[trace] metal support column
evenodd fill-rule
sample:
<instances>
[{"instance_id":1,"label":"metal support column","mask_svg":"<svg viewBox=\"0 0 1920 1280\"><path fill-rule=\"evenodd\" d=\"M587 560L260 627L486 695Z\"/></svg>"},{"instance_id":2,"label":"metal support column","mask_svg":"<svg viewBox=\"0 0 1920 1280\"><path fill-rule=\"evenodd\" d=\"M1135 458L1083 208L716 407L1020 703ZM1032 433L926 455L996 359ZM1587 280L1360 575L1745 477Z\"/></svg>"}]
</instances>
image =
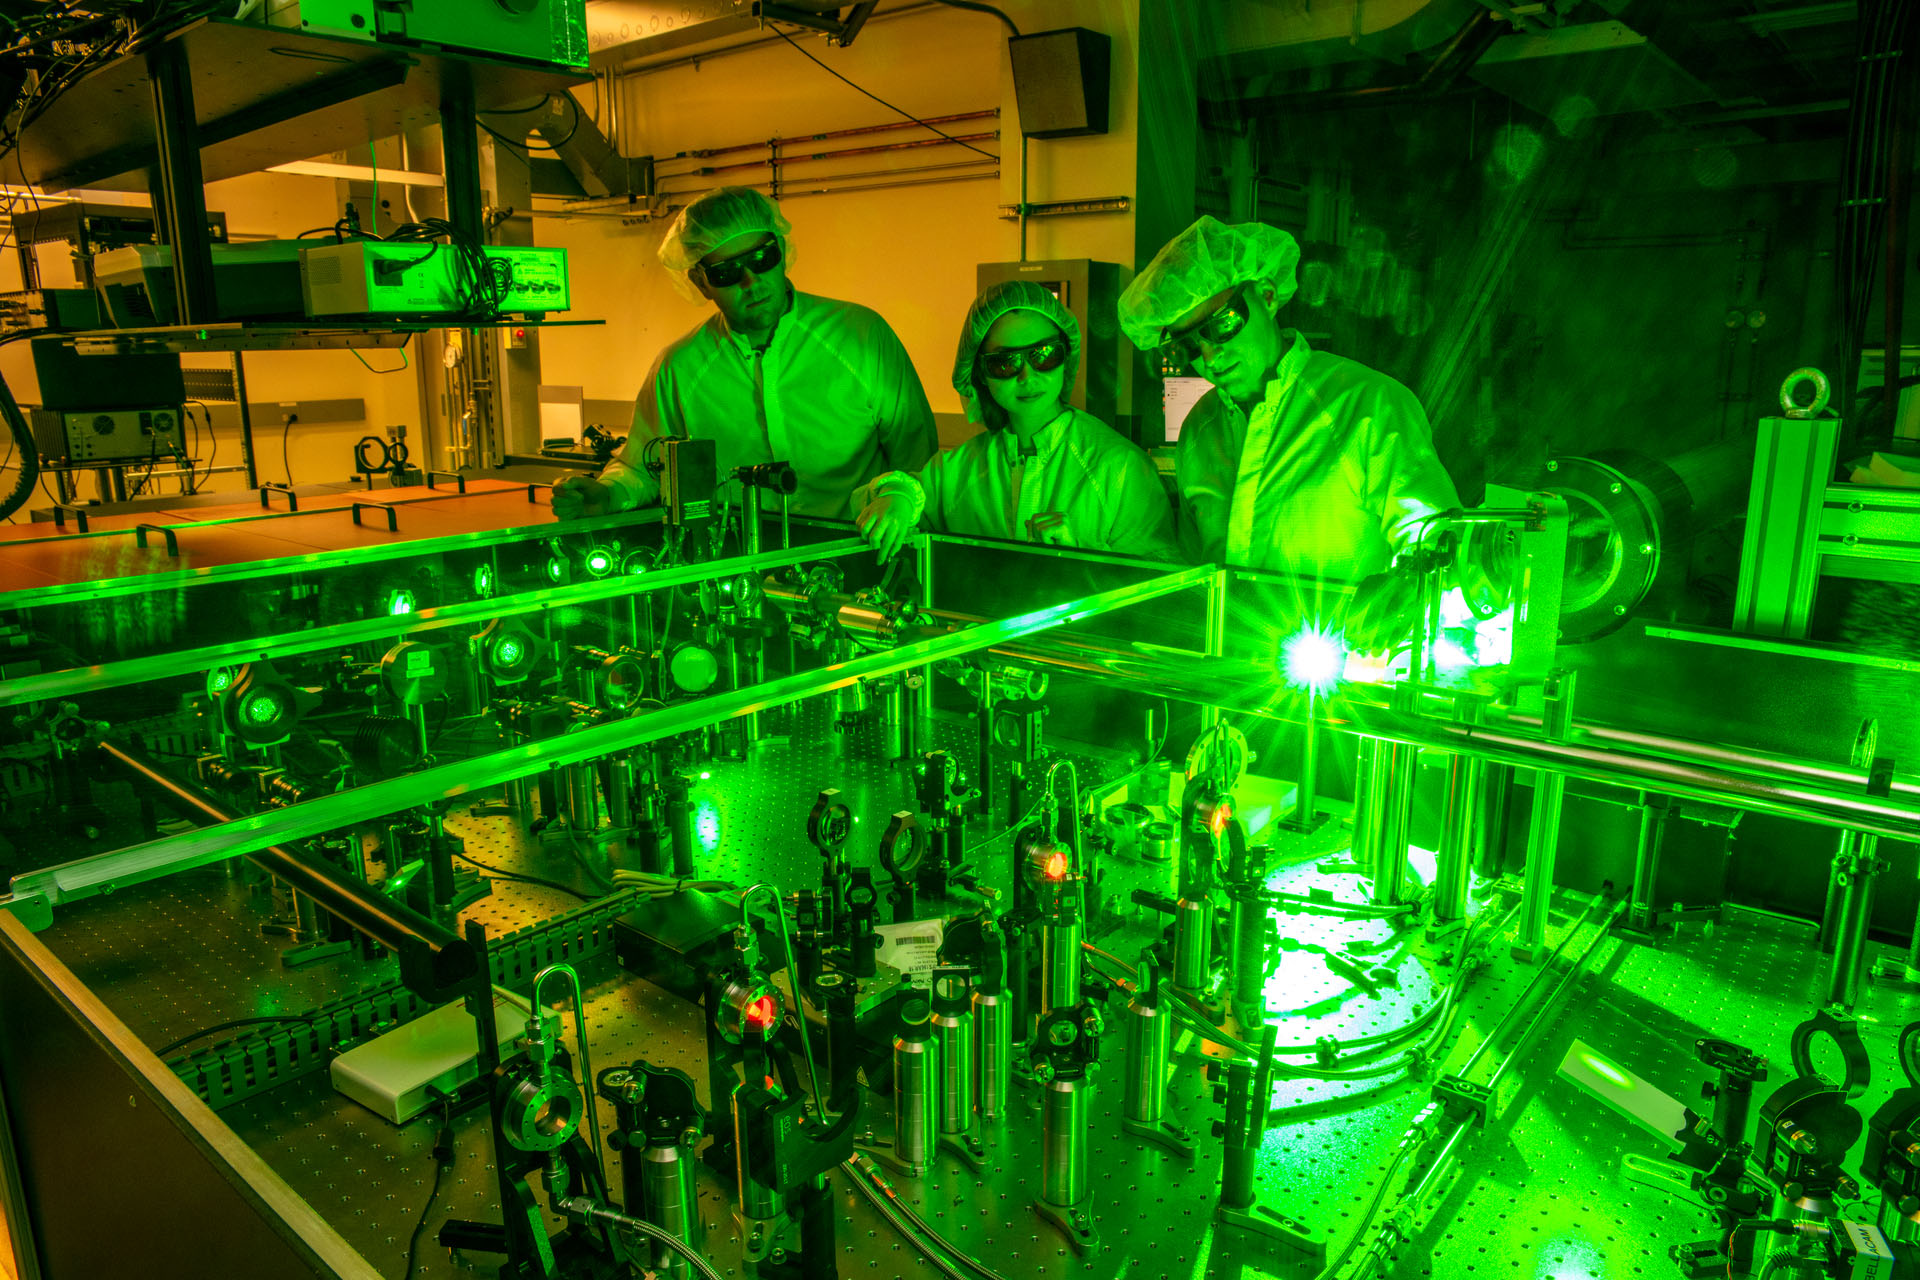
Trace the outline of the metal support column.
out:
<instances>
[{"instance_id":1,"label":"metal support column","mask_svg":"<svg viewBox=\"0 0 1920 1280\"><path fill-rule=\"evenodd\" d=\"M207 323L219 319L213 284L211 248L190 67L183 40L157 40L146 56L157 147L159 190L151 193L157 210L163 210L163 231L171 250L178 322L187 325Z\"/></svg>"},{"instance_id":2,"label":"metal support column","mask_svg":"<svg viewBox=\"0 0 1920 1280\"><path fill-rule=\"evenodd\" d=\"M1437 855L1432 913L1435 924L1445 925L1460 921L1467 915L1470 901L1469 888L1478 823L1484 761L1456 753L1449 761L1446 798L1440 849Z\"/></svg>"},{"instance_id":3,"label":"metal support column","mask_svg":"<svg viewBox=\"0 0 1920 1280\"><path fill-rule=\"evenodd\" d=\"M441 117L448 221L463 238L476 245L484 242L485 234L477 117L471 69L465 62L447 58L441 72Z\"/></svg>"},{"instance_id":4,"label":"metal support column","mask_svg":"<svg viewBox=\"0 0 1920 1280\"><path fill-rule=\"evenodd\" d=\"M1643 794L1635 857L1634 875L1625 928L1639 933L1651 933L1657 926L1657 907L1655 901L1666 821L1671 812L1669 797Z\"/></svg>"},{"instance_id":5,"label":"metal support column","mask_svg":"<svg viewBox=\"0 0 1920 1280\"><path fill-rule=\"evenodd\" d=\"M1228 586L1228 572L1224 568L1215 572L1207 583L1204 647L1205 655L1212 657L1224 656L1225 650ZM1220 722L1219 708L1208 706L1201 709L1201 728L1203 732Z\"/></svg>"},{"instance_id":6,"label":"metal support column","mask_svg":"<svg viewBox=\"0 0 1920 1280\"><path fill-rule=\"evenodd\" d=\"M1533 804L1530 820L1520 911L1520 932L1514 950L1531 961L1544 954L1565 788L1565 775L1543 769L1534 771ZM1550 741L1563 741L1571 724L1576 674L1557 671L1545 681L1542 726Z\"/></svg>"},{"instance_id":7,"label":"metal support column","mask_svg":"<svg viewBox=\"0 0 1920 1280\"><path fill-rule=\"evenodd\" d=\"M1855 1006L1864 972L1875 877L1879 868L1876 835L1843 831L1834 859L1834 882L1839 890L1836 932L1824 1003L1850 1013Z\"/></svg>"}]
</instances>

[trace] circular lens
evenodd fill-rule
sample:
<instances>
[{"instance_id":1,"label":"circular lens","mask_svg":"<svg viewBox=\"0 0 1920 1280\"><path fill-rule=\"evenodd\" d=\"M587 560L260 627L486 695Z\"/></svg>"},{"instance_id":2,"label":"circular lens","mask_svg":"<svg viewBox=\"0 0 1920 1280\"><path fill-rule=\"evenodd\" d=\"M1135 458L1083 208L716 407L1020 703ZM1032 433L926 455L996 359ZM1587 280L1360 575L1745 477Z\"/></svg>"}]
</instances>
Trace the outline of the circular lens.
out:
<instances>
[{"instance_id":1,"label":"circular lens","mask_svg":"<svg viewBox=\"0 0 1920 1280\"><path fill-rule=\"evenodd\" d=\"M492 566L483 564L474 570L473 581L473 588L476 595L484 597L489 597L493 594L495 585L495 576Z\"/></svg>"},{"instance_id":2,"label":"circular lens","mask_svg":"<svg viewBox=\"0 0 1920 1280\"><path fill-rule=\"evenodd\" d=\"M564 559L557 557L551 557L547 563L546 571L550 581L556 584L563 583L567 577L567 566Z\"/></svg>"},{"instance_id":3,"label":"circular lens","mask_svg":"<svg viewBox=\"0 0 1920 1280\"><path fill-rule=\"evenodd\" d=\"M233 669L229 668L219 668L209 673L207 680L207 688L210 695L217 695L230 687L233 683L235 676Z\"/></svg>"},{"instance_id":4,"label":"circular lens","mask_svg":"<svg viewBox=\"0 0 1920 1280\"><path fill-rule=\"evenodd\" d=\"M242 709L242 719L248 723L258 726L265 726L278 720L284 713L283 704L275 694L263 693L247 700Z\"/></svg>"},{"instance_id":5,"label":"circular lens","mask_svg":"<svg viewBox=\"0 0 1920 1280\"><path fill-rule=\"evenodd\" d=\"M411 592L406 590L397 590L389 594L388 603L388 612L390 616L396 616L410 614L415 610L415 601Z\"/></svg>"},{"instance_id":6,"label":"circular lens","mask_svg":"<svg viewBox=\"0 0 1920 1280\"><path fill-rule=\"evenodd\" d=\"M614 568L616 561L612 553L604 549L597 548L589 552L585 560L585 567L590 574L596 577L604 576Z\"/></svg>"},{"instance_id":7,"label":"circular lens","mask_svg":"<svg viewBox=\"0 0 1920 1280\"><path fill-rule=\"evenodd\" d=\"M517 666L526 656L525 644L517 636L507 636L496 645L494 656L497 664L504 667Z\"/></svg>"}]
</instances>

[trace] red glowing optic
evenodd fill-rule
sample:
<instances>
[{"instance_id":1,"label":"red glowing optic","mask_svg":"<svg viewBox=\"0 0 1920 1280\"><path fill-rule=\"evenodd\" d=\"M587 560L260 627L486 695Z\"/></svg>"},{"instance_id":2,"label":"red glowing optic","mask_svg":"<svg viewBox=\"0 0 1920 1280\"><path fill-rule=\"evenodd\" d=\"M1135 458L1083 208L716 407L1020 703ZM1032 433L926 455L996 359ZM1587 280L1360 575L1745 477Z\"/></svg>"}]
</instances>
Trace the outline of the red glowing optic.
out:
<instances>
[{"instance_id":1,"label":"red glowing optic","mask_svg":"<svg viewBox=\"0 0 1920 1280\"><path fill-rule=\"evenodd\" d=\"M1043 875L1050 880L1061 880L1067 875L1069 863L1066 853L1061 850L1055 850L1047 858L1043 867Z\"/></svg>"},{"instance_id":2,"label":"red glowing optic","mask_svg":"<svg viewBox=\"0 0 1920 1280\"><path fill-rule=\"evenodd\" d=\"M1224 802L1214 807L1208 821L1209 830L1216 836L1221 834L1231 819L1232 815L1231 805Z\"/></svg>"},{"instance_id":3,"label":"red glowing optic","mask_svg":"<svg viewBox=\"0 0 1920 1280\"><path fill-rule=\"evenodd\" d=\"M743 1022L747 1027L757 1031L764 1032L772 1028L777 1019L778 1009L776 999L771 994L758 997L748 1002L742 1012Z\"/></svg>"}]
</instances>

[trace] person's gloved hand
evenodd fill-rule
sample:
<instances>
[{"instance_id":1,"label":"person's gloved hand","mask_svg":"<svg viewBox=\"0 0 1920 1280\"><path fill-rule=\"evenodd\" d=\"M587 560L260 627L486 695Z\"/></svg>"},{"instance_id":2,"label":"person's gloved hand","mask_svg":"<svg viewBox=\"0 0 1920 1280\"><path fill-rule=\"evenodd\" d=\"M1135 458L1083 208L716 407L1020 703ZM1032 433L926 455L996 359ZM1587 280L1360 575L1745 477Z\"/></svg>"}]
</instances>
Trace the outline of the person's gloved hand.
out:
<instances>
[{"instance_id":1,"label":"person's gloved hand","mask_svg":"<svg viewBox=\"0 0 1920 1280\"><path fill-rule=\"evenodd\" d=\"M557 520L568 520L605 514L613 510L613 492L610 486L597 478L581 475L567 477L555 484L551 491L551 505Z\"/></svg>"},{"instance_id":2,"label":"person's gloved hand","mask_svg":"<svg viewBox=\"0 0 1920 1280\"><path fill-rule=\"evenodd\" d=\"M918 525L921 503L915 500L916 495L881 488L873 494L856 518L856 526L862 538L877 550L879 562L886 563L902 546Z\"/></svg>"},{"instance_id":3,"label":"person's gloved hand","mask_svg":"<svg viewBox=\"0 0 1920 1280\"><path fill-rule=\"evenodd\" d=\"M1349 649L1359 653L1378 653L1390 651L1410 636L1418 624L1419 588L1418 578L1407 573L1383 572L1363 579L1357 586L1344 618L1344 638Z\"/></svg>"}]
</instances>

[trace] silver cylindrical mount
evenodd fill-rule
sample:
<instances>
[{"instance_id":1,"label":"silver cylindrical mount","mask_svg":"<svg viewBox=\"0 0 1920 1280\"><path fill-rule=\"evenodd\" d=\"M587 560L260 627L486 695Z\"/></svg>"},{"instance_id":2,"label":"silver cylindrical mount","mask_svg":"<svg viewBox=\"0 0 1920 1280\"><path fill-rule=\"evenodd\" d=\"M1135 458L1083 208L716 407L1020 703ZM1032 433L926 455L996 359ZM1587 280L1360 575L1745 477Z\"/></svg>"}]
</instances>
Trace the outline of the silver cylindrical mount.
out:
<instances>
[{"instance_id":1,"label":"silver cylindrical mount","mask_svg":"<svg viewBox=\"0 0 1920 1280\"><path fill-rule=\"evenodd\" d=\"M693 1162L680 1145L651 1145L638 1152L629 1151L627 1157L642 1160L642 1203L639 1216L672 1234L697 1252L701 1243L693 1177ZM674 1280L687 1280L691 1273L687 1262L673 1251L662 1246L655 1250L655 1271Z\"/></svg>"},{"instance_id":2,"label":"silver cylindrical mount","mask_svg":"<svg viewBox=\"0 0 1920 1280\"><path fill-rule=\"evenodd\" d=\"M1189 990L1203 990L1210 984L1212 961L1211 951L1214 916L1214 908L1210 898L1203 895L1195 898L1183 897L1177 902L1173 927L1174 981L1176 985Z\"/></svg>"},{"instance_id":3,"label":"silver cylindrical mount","mask_svg":"<svg viewBox=\"0 0 1920 1280\"><path fill-rule=\"evenodd\" d=\"M1083 928L1077 911L1062 911L1058 917L1044 921L1042 928L1042 985L1040 1006L1035 1018L1041 1018L1056 1009L1078 1005L1081 999L1081 957Z\"/></svg>"},{"instance_id":4,"label":"silver cylindrical mount","mask_svg":"<svg viewBox=\"0 0 1920 1280\"><path fill-rule=\"evenodd\" d=\"M937 1013L933 1020L940 1074L939 1105L939 1131L946 1134L964 1134L971 1131L975 1100L975 1016L971 1006L964 1006L953 1012Z\"/></svg>"},{"instance_id":5,"label":"silver cylindrical mount","mask_svg":"<svg viewBox=\"0 0 1920 1280\"><path fill-rule=\"evenodd\" d=\"M1167 1068L1171 1052L1172 1019L1147 990L1149 983L1143 975L1141 992L1126 1008L1127 1030L1123 1119L1136 1126L1158 1126L1165 1110Z\"/></svg>"},{"instance_id":6,"label":"silver cylindrical mount","mask_svg":"<svg viewBox=\"0 0 1920 1280\"><path fill-rule=\"evenodd\" d=\"M939 1043L932 1031L930 1010L924 1001L909 1002L902 1014L903 1026L893 1041L894 1089L894 1156L901 1169L913 1177L924 1173L931 1161L939 1131L940 1086Z\"/></svg>"},{"instance_id":7,"label":"silver cylindrical mount","mask_svg":"<svg viewBox=\"0 0 1920 1280\"><path fill-rule=\"evenodd\" d=\"M977 990L972 995L972 1006L976 1019L975 1034L977 1046L978 1085L977 1098L979 1112L983 1120L996 1121L1007 1113L1011 1083L1012 1009L1010 998L1005 992Z\"/></svg>"},{"instance_id":8,"label":"silver cylindrical mount","mask_svg":"<svg viewBox=\"0 0 1920 1280\"><path fill-rule=\"evenodd\" d=\"M1093 1100L1093 1085L1086 1079L1055 1079L1043 1086L1042 1201L1061 1209L1074 1209L1086 1199L1090 1192L1088 1124Z\"/></svg>"}]
</instances>

